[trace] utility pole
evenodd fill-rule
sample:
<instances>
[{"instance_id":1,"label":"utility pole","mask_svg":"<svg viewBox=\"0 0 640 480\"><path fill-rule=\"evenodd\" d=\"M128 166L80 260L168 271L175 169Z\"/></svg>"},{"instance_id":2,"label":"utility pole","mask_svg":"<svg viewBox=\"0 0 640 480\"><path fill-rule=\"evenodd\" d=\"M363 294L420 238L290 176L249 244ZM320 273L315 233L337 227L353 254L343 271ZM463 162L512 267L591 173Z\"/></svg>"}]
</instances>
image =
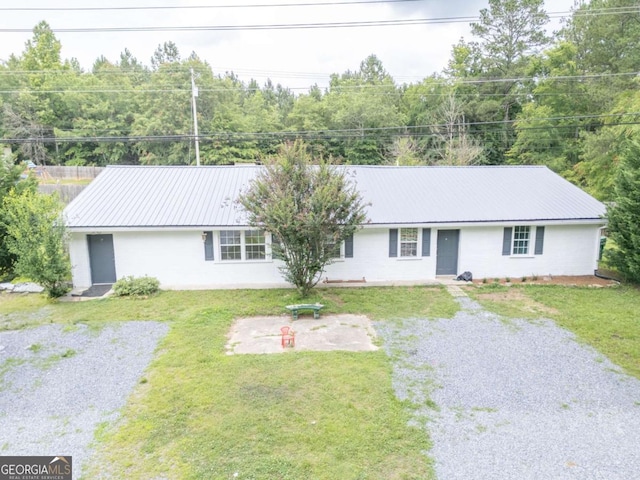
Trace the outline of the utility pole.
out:
<instances>
[{"instance_id":1,"label":"utility pole","mask_svg":"<svg viewBox=\"0 0 640 480\"><path fill-rule=\"evenodd\" d=\"M196 166L200 166L200 157L199 147L198 128L197 116L196 103L196 97L198 97L198 89L195 83L194 72L193 68L190 69L191 73L192 95L192 105L193 117L195 140L196 162Z\"/></svg>"}]
</instances>

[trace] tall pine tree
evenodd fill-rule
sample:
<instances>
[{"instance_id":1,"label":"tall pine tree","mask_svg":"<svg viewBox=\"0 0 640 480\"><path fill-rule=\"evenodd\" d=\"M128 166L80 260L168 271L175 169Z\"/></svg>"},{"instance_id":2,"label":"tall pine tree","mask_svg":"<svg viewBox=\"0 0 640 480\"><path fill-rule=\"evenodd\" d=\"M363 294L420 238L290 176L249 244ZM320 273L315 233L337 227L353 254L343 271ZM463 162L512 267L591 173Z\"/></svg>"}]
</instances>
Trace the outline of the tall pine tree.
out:
<instances>
[{"instance_id":1,"label":"tall pine tree","mask_svg":"<svg viewBox=\"0 0 640 480\"><path fill-rule=\"evenodd\" d=\"M608 209L609 230L611 239L615 242L616 247L608 252L609 261L616 268L630 281L640 284L640 143L636 141L630 141L622 152L620 167L616 178L615 191L615 200Z\"/></svg>"}]
</instances>

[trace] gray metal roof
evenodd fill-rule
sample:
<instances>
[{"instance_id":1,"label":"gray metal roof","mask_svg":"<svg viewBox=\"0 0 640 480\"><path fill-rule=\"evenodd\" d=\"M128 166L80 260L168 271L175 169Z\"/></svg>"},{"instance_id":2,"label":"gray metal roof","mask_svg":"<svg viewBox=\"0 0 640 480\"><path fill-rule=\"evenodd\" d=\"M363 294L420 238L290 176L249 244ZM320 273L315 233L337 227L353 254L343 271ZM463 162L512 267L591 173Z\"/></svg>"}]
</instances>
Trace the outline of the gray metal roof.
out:
<instances>
[{"instance_id":1,"label":"gray metal roof","mask_svg":"<svg viewBox=\"0 0 640 480\"><path fill-rule=\"evenodd\" d=\"M369 207L367 211L371 224L413 224L486 222L598 220L605 212L605 206L544 166L457 167L348 166L352 176ZM161 227L203 227L246 225L246 217L235 201L239 192L247 188L261 166L213 166L195 167L147 166L143 167L109 166L65 209L68 228Z\"/></svg>"}]
</instances>

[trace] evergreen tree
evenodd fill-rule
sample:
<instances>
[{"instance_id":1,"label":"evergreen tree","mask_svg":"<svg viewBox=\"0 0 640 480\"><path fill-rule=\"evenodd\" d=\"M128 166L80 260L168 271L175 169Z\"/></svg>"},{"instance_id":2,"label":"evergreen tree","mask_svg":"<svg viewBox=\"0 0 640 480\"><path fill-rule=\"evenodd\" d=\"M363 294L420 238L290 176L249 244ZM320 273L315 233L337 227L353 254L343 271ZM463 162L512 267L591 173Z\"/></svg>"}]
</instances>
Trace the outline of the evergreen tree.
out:
<instances>
[{"instance_id":1,"label":"evergreen tree","mask_svg":"<svg viewBox=\"0 0 640 480\"><path fill-rule=\"evenodd\" d=\"M608 252L608 256L611 263L618 270L630 281L640 284L640 143L636 141L629 141L622 152L620 167L616 178L614 202L608 207L608 215L610 236L616 247Z\"/></svg>"}]
</instances>

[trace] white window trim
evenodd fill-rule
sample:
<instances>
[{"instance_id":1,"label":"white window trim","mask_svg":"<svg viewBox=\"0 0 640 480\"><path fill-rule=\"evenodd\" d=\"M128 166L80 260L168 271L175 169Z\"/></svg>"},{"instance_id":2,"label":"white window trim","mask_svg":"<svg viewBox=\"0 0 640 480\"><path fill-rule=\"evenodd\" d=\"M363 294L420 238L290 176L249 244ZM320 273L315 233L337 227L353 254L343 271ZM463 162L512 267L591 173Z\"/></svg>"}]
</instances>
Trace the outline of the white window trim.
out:
<instances>
[{"instance_id":1,"label":"white window trim","mask_svg":"<svg viewBox=\"0 0 640 480\"><path fill-rule=\"evenodd\" d=\"M512 231L511 248L511 252L510 256L514 258L533 258L534 256L531 252L532 250L532 237L535 238L535 228L530 225L515 225ZM516 228L528 228L527 247L527 253L514 253L515 249L516 241ZM533 248L535 248L534 244Z\"/></svg>"},{"instance_id":2,"label":"white window trim","mask_svg":"<svg viewBox=\"0 0 640 480\"><path fill-rule=\"evenodd\" d=\"M397 260L413 260L422 259L421 255L422 229L417 227L402 227L398 229L397 248ZM413 229L417 230L416 242L416 256L402 256L402 230L406 230L408 229ZM407 241L403 243L408 243Z\"/></svg>"},{"instance_id":3,"label":"white window trim","mask_svg":"<svg viewBox=\"0 0 640 480\"><path fill-rule=\"evenodd\" d=\"M220 230L216 232L217 242L217 254L218 252L217 262L226 264L239 263L262 263L271 261L271 236L266 232L264 232L264 236L265 244L251 244L254 245L265 245L265 255L264 259L247 259L246 250L247 245L245 235L246 231L253 231L256 229L244 229L242 230ZM221 243L221 233L224 231L229 231L240 232L240 247L241 259L223 259L222 251L222 247L227 245Z\"/></svg>"},{"instance_id":4,"label":"white window trim","mask_svg":"<svg viewBox=\"0 0 640 480\"><path fill-rule=\"evenodd\" d=\"M345 241L341 241L340 244L340 255L331 259L334 262L338 262L345 261Z\"/></svg>"}]
</instances>

